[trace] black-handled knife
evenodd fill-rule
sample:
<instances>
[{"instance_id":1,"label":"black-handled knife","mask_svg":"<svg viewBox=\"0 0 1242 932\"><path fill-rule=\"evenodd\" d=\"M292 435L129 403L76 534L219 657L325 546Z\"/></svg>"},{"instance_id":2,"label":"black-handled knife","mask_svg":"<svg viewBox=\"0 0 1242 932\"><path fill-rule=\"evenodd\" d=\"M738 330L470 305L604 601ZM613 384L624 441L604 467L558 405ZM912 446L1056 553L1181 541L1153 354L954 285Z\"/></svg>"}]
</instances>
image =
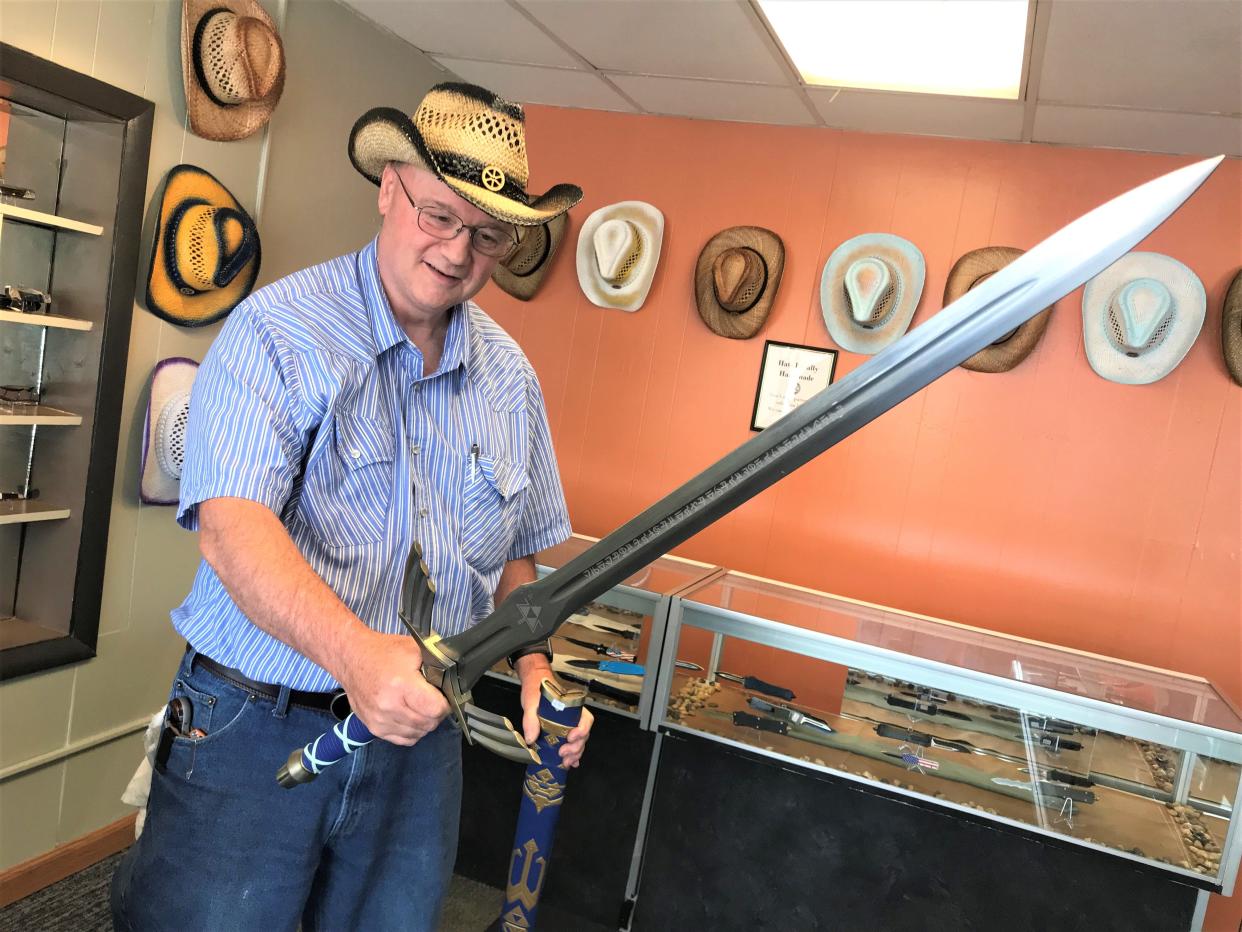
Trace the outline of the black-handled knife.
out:
<instances>
[{"instance_id":1,"label":"black-handled knife","mask_svg":"<svg viewBox=\"0 0 1242 932\"><path fill-rule=\"evenodd\" d=\"M609 645L602 644L557 634L554 637L593 651L594 653L618 660L631 661L635 660L635 655L632 651L628 651Z\"/></svg>"},{"instance_id":2,"label":"black-handled knife","mask_svg":"<svg viewBox=\"0 0 1242 932\"><path fill-rule=\"evenodd\" d=\"M638 705L640 698L640 693L623 689L585 677L581 677L564 671L558 671L556 677L586 686L590 692L632 705Z\"/></svg>"},{"instance_id":3,"label":"black-handled knife","mask_svg":"<svg viewBox=\"0 0 1242 932\"><path fill-rule=\"evenodd\" d=\"M787 722L792 725L809 727L830 734L836 732L833 728L821 719L796 709L782 705L778 706L757 697L752 696L748 700L748 704L757 710Z\"/></svg>"},{"instance_id":4,"label":"black-handled knife","mask_svg":"<svg viewBox=\"0 0 1242 932\"><path fill-rule=\"evenodd\" d=\"M795 693L790 689L769 683L753 676L743 676L721 671L716 671L717 677L741 684L744 689L750 690L786 700L792 700L796 698Z\"/></svg>"},{"instance_id":5,"label":"black-handled knife","mask_svg":"<svg viewBox=\"0 0 1242 932\"><path fill-rule=\"evenodd\" d=\"M735 726L754 728L763 731L783 735L787 735L788 727L786 722L749 714L745 712L737 711L732 714L732 721Z\"/></svg>"},{"instance_id":6,"label":"black-handled knife","mask_svg":"<svg viewBox=\"0 0 1242 932\"><path fill-rule=\"evenodd\" d=\"M1044 770L1040 770L1036 773L1042 779L1082 787L1092 787L1096 784L1091 778L1063 770L1051 768ZM1020 772L1031 774L1032 771L1026 768L1020 768Z\"/></svg>"},{"instance_id":7,"label":"black-handled knife","mask_svg":"<svg viewBox=\"0 0 1242 932\"><path fill-rule=\"evenodd\" d=\"M888 693L885 698L888 705L915 711L930 716L944 716L965 721L972 721L971 717L966 714L944 708L934 703L929 702L906 700Z\"/></svg>"}]
</instances>

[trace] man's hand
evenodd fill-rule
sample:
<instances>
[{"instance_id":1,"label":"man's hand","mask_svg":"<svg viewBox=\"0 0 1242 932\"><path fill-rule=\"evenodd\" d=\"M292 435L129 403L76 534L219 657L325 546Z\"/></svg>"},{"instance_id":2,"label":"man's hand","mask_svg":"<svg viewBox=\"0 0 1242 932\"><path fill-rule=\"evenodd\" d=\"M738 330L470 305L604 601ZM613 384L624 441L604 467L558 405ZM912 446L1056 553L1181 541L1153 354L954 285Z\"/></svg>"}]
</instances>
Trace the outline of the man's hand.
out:
<instances>
[{"instance_id":1,"label":"man's hand","mask_svg":"<svg viewBox=\"0 0 1242 932\"><path fill-rule=\"evenodd\" d=\"M394 744L410 746L436 728L450 711L448 703L441 692L427 682L421 673L421 650L413 639L404 635L389 635L362 628L351 641L347 654L340 666L340 680L348 695L352 710L375 736Z\"/></svg>"},{"instance_id":2,"label":"man's hand","mask_svg":"<svg viewBox=\"0 0 1242 932\"><path fill-rule=\"evenodd\" d=\"M530 654L518 659L514 665L521 682L521 704L523 709L522 732L527 744L533 746L540 736L540 728L537 713L541 695L540 687L544 678L556 679L545 656L537 654ZM567 768L575 768L579 766L593 722L593 716L590 710L583 707L579 724L567 734L567 739L560 749L561 764Z\"/></svg>"}]
</instances>

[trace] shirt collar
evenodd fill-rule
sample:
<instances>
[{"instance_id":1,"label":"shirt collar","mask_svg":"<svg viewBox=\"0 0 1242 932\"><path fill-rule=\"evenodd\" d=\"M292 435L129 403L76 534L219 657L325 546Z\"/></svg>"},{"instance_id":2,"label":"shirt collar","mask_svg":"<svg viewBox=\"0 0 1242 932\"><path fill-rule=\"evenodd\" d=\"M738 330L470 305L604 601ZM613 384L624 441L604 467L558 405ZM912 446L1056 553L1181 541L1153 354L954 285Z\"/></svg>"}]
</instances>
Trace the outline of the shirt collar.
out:
<instances>
[{"instance_id":1,"label":"shirt collar","mask_svg":"<svg viewBox=\"0 0 1242 932\"><path fill-rule=\"evenodd\" d=\"M381 282L378 266L377 237L359 252L359 266L363 299L369 313L376 358L397 345L410 342L406 334L396 321ZM438 373L450 372L468 365L470 320L467 306L464 302L449 310L449 321Z\"/></svg>"}]
</instances>

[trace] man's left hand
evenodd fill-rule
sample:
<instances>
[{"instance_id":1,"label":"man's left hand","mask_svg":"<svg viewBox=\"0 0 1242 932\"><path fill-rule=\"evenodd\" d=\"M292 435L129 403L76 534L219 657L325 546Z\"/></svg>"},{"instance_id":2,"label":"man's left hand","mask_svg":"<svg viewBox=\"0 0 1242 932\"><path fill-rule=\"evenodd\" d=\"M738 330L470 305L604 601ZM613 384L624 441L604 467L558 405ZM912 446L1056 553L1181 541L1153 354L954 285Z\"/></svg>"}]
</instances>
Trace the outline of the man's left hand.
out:
<instances>
[{"instance_id":1,"label":"man's left hand","mask_svg":"<svg viewBox=\"0 0 1242 932\"><path fill-rule=\"evenodd\" d=\"M541 731L537 713L541 695L541 683L544 678L556 679L545 656L537 654L531 654L517 659L514 667L521 680L521 704L523 709L522 732L526 743L533 746L538 739ZM590 710L583 707L579 724L568 733L566 740L560 747L561 764L567 768L575 768L579 766L593 722L593 716Z\"/></svg>"}]
</instances>

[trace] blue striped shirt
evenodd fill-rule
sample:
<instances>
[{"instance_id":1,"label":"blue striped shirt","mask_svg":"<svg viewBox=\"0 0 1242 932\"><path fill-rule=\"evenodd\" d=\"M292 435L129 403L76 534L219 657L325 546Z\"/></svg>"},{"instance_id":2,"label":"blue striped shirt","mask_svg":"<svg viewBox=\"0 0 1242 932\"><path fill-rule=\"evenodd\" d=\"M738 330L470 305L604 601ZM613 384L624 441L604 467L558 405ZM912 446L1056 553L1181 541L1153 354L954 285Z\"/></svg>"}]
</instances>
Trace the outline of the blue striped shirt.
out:
<instances>
[{"instance_id":1,"label":"blue striped shirt","mask_svg":"<svg viewBox=\"0 0 1242 932\"><path fill-rule=\"evenodd\" d=\"M398 614L400 584L411 541L418 539L436 587L432 628L444 636L459 633L489 614L504 563L560 542L571 533L537 375L515 342L471 301L452 310L437 372L424 374L421 353L395 321L381 285L374 241L360 251L296 273L257 291L233 311L199 369L193 389L177 520L188 529L198 529L198 503L220 496L258 501L277 514L309 565L362 621L381 633L402 633ZM257 680L310 690L329 690L338 685L327 672L249 621L232 601L212 568L203 560L186 600L171 613L174 626L196 650Z\"/></svg>"}]
</instances>

